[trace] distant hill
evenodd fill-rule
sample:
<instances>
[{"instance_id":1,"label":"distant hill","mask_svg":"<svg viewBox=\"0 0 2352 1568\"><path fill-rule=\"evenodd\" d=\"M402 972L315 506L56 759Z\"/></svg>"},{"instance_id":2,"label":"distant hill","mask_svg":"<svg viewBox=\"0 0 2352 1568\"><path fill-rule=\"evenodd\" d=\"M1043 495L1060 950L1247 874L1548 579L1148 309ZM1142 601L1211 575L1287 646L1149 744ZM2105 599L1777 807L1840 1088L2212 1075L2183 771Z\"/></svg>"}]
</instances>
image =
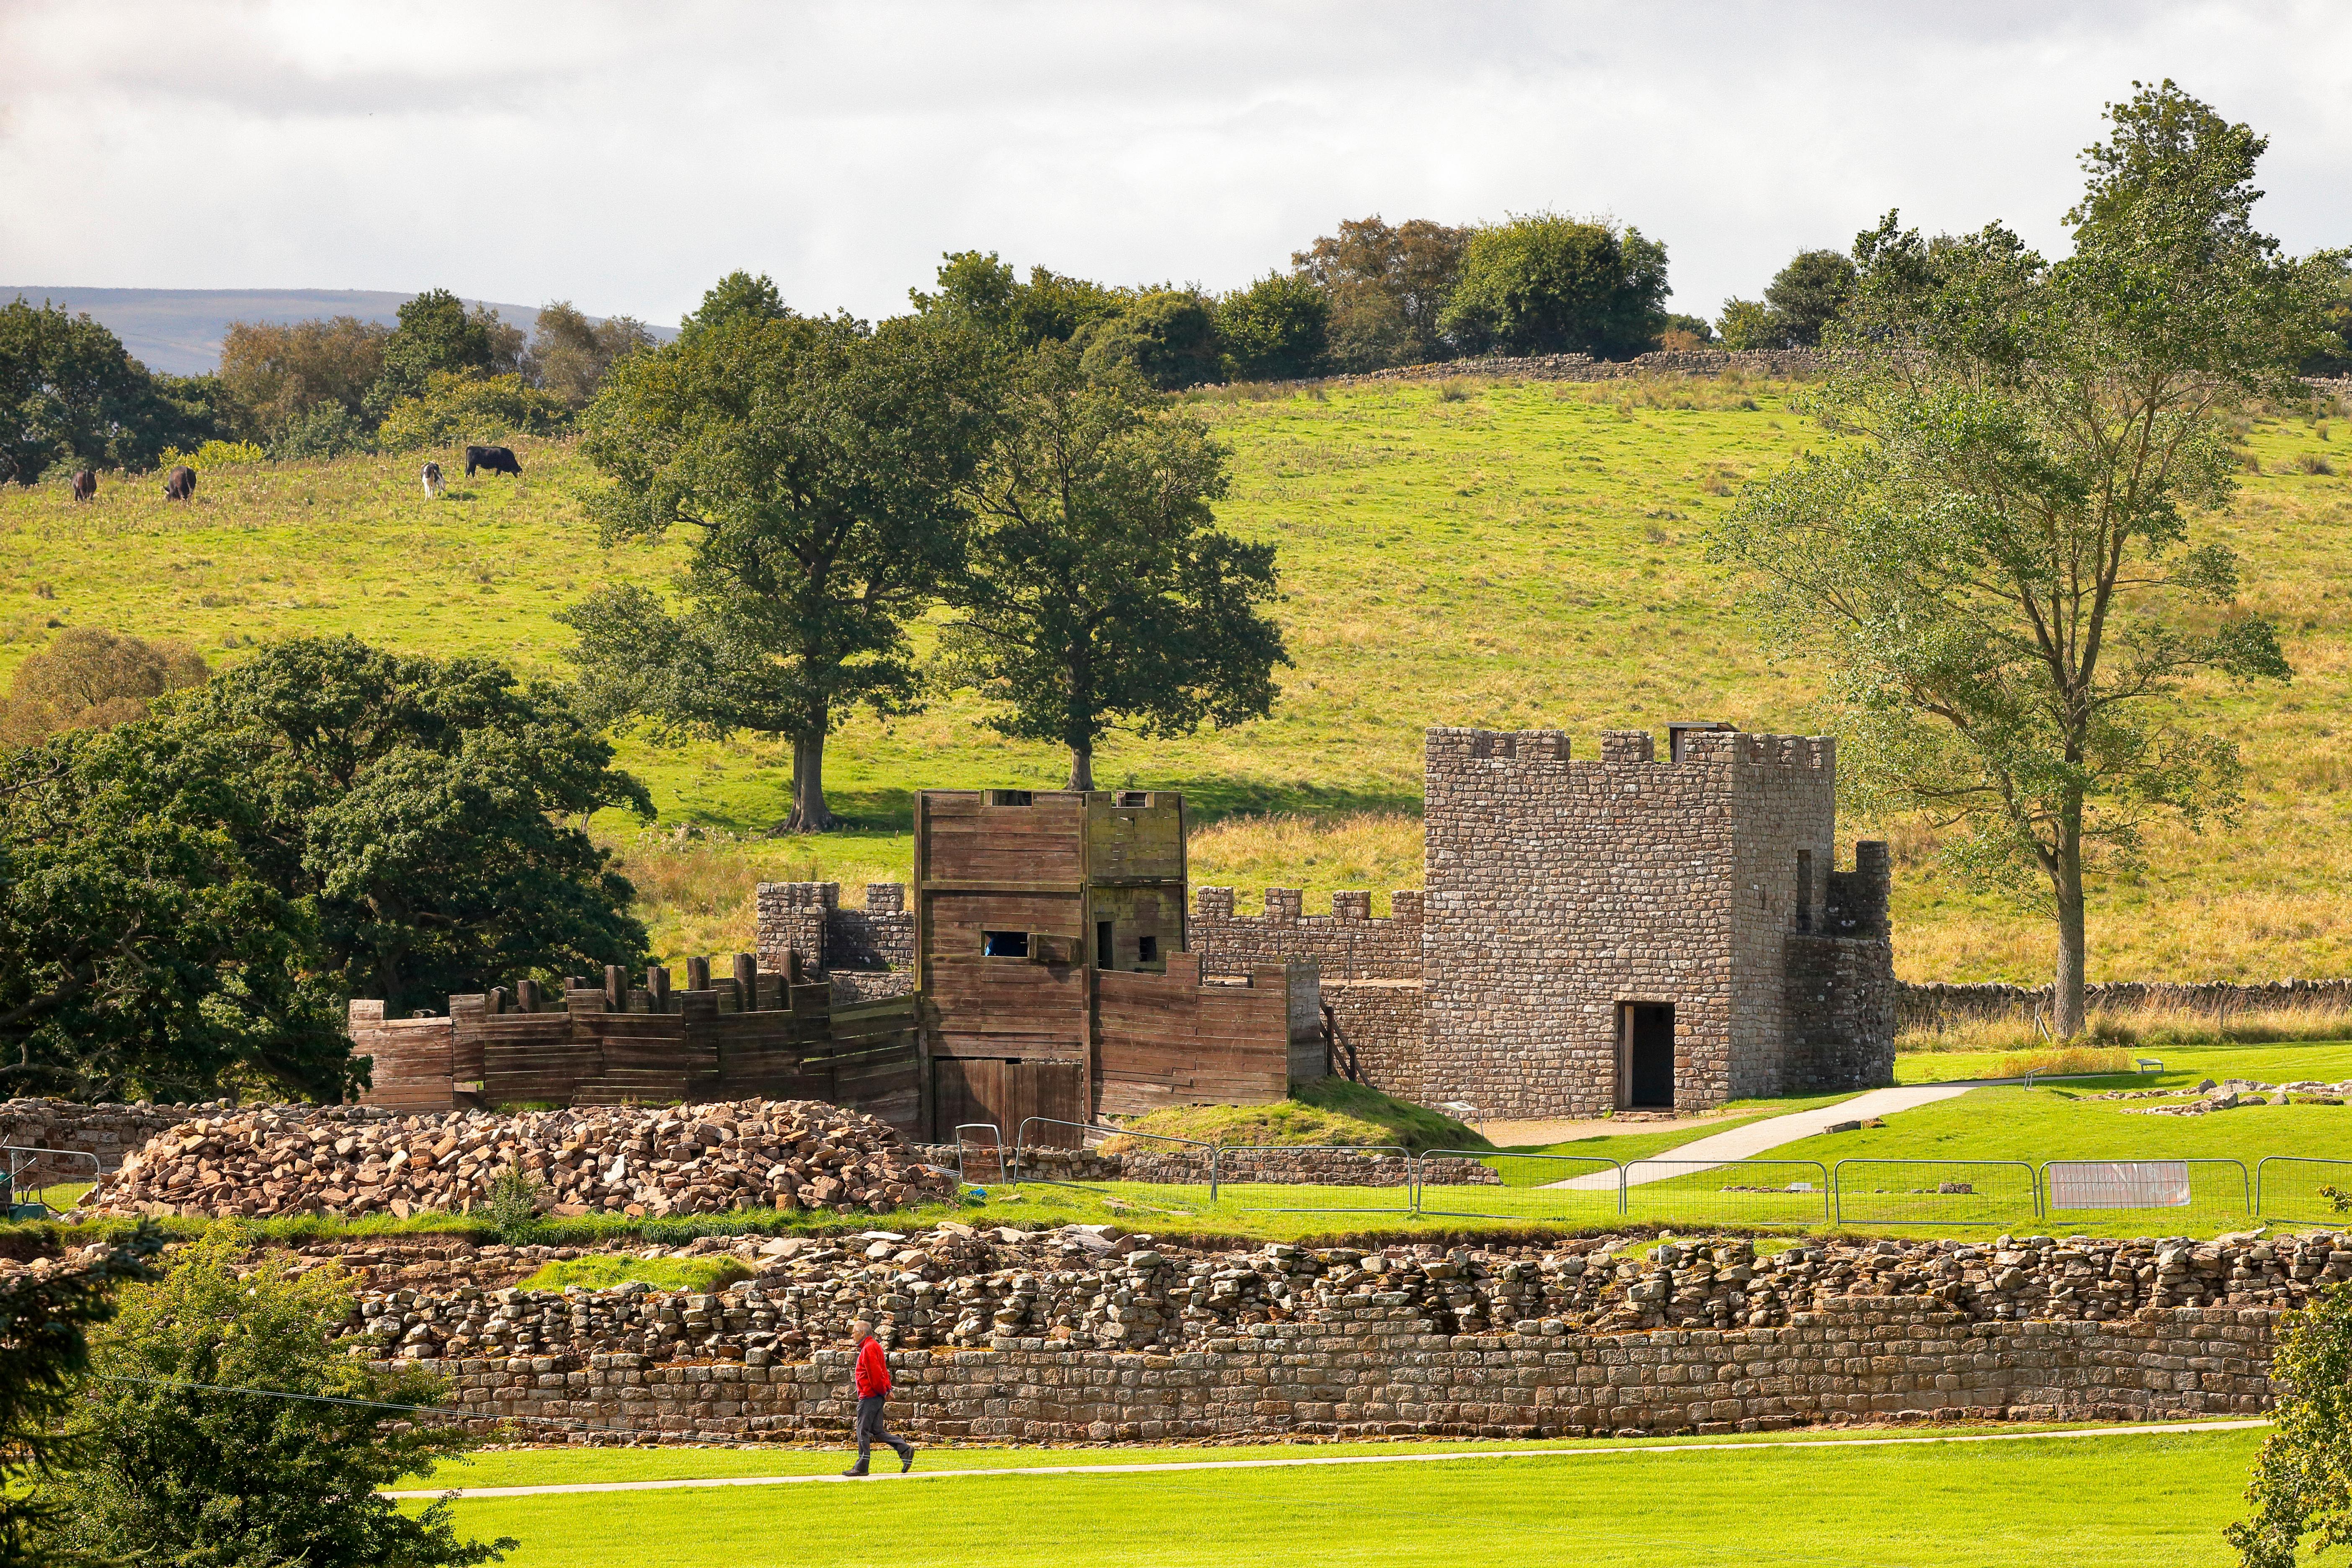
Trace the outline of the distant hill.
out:
<instances>
[{"instance_id":1,"label":"distant hill","mask_svg":"<svg viewBox=\"0 0 2352 1568\"><path fill-rule=\"evenodd\" d=\"M399 306L415 297L414 293L331 289L161 289L0 285L0 305L21 295L34 304L53 303L78 313L87 313L109 328L149 370L185 374L215 369L226 327L233 321L288 322L312 318L345 315L392 324ZM537 307L468 300L467 305L485 304L527 333L535 328ZM655 324L651 330L664 342L676 337L676 328Z\"/></svg>"}]
</instances>

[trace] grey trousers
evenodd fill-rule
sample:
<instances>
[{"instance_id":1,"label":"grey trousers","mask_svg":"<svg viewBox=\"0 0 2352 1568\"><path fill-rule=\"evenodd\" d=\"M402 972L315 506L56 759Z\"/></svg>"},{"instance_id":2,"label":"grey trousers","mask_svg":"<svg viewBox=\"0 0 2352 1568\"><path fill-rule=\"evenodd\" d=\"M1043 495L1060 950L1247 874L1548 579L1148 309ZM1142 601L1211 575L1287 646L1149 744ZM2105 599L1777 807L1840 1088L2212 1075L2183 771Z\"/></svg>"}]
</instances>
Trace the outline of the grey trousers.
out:
<instances>
[{"instance_id":1,"label":"grey trousers","mask_svg":"<svg viewBox=\"0 0 2352 1568\"><path fill-rule=\"evenodd\" d=\"M885 1421L886 1395L862 1396L858 1399L856 1429L857 1443L856 1468L863 1470L867 1468L870 1449L874 1444L879 1443L894 1450L904 1462L914 1451L910 1444L888 1432Z\"/></svg>"}]
</instances>

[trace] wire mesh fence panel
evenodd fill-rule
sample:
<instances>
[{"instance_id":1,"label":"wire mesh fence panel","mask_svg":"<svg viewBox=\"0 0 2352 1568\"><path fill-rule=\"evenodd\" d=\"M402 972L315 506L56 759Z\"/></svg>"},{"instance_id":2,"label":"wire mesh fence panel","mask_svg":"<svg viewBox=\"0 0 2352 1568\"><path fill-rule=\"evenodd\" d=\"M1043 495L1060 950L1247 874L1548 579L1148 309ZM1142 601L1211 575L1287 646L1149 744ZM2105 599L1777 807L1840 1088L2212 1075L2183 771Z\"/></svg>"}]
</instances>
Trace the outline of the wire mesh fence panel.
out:
<instances>
[{"instance_id":1,"label":"wire mesh fence panel","mask_svg":"<svg viewBox=\"0 0 2352 1568\"><path fill-rule=\"evenodd\" d=\"M2024 1161L1847 1159L1837 1162L1831 1171L1832 1218L1843 1224L2001 1226L2029 1222L2038 1216L2039 1189L2034 1166Z\"/></svg>"},{"instance_id":2,"label":"wire mesh fence panel","mask_svg":"<svg viewBox=\"0 0 2352 1568\"><path fill-rule=\"evenodd\" d=\"M1410 1152L1401 1146L1290 1145L1286 1146L1220 1146L1215 1154L1215 1177L1222 1204L1239 1213L1357 1213L1409 1215L1414 1212L1417 1194L1415 1163Z\"/></svg>"},{"instance_id":3,"label":"wire mesh fence panel","mask_svg":"<svg viewBox=\"0 0 2352 1568\"><path fill-rule=\"evenodd\" d=\"M2252 1179L2244 1163L2231 1158L2046 1162L2040 1169L2043 1216L2145 1215L2145 1222L2183 1231L2250 1218L2253 1212Z\"/></svg>"},{"instance_id":4,"label":"wire mesh fence panel","mask_svg":"<svg viewBox=\"0 0 2352 1568\"><path fill-rule=\"evenodd\" d=\"M1622 1169L1617 1162L1598 1157L1438 1150L1421 1156L1418 1213L1425 1215L1601 1223L1612 1222L1620 1210Z\"/></svg>"},{"instance_id":5,"label":"wire mesh fence panel","mask_svg":"<svg viewBox=\"0 0 2352 1568\"><path fill-rule=\"evenodd\" d=\"M992 1123L966 1123L956 1126L952 1131L957 1150L959 1181L964 1184L1004 1183L1010 1175L1006 1161L1007 1152L1000 1128Z\"/></svg>"},{"instance_id":6,"label":"wire mesh fence panel","mask_svg":"<svg viewBox=\"0 0 2352 1568\"><path fill-rule=\"evenodd\" d=\"M0 1193L0 1218L35 1218L68 1205L100 1178L100 1159L89 1152L1 1145L6 1159L6 1185ZM18 1214L20 1207L35 1212Z\"/></svg>"},{"instance_id":7,"label":"wire mesh fence panel","mask_svg":"<svg viewBox=\"0 0 2352 1568\"><path fill-rule=\"evenodd\" d=\"M2324 1224L2341 1224L2352 1214L2352 1161L2276 1155L2260 1159L2255 1169L2256 1213L2265 1219L2298 1220Z\"/></svg>"},{"instance_id":8,"label":"wire mesh fence panel","mask_svg":"<svg viewBox=\"0 0 2352 1568\"><path fill-rule=\"evenodd\" d=\"M1018 1125L1013 1152L1014 1180L1064 1187L1143 1202L1203 1205L1215 1200L1215 1147L1201 1141L1033 1116Z\"/></svg>"},{"instance_id":9,"label":"wire mesh fence panel","mask_svg":"<svg viewBox=\"0 0 2352 1568\"><path fill-rule=\"evenodd\" d=\"M1832 1216L1829 1173L1822 1163L1811 1161L1747 1161L1716 1162L1652 1158L1626 1162L1622 1170L1625 1216L1662 1224L1722 1224L1760 1226L1809 1226L1827 1223Z\"/></svg>"}]
</instances>

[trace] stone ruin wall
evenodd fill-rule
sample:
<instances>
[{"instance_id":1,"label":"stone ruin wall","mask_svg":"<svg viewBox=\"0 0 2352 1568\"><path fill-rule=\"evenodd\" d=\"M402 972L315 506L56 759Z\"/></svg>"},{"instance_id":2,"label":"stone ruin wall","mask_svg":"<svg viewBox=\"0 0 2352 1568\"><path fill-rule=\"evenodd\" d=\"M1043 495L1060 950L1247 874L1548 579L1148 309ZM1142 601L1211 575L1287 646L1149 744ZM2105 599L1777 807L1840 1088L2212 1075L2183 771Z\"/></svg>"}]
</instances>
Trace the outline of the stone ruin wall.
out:
<instances>
[{"instance_id":1,"label":"stone ruin wall","mask_svg":"<svg viewBox=\"0 0 2352 1568\"><path fill-rule=\"evenodd\" d=\"M2085 987L2087 1011L2176 1010L2223 1018L2242 1016L2352 1013L2352 979L2291 980L2248 983L2113 982ZM1895 1001L1898 1027L1906 1030L1938 1031L1977 1021L2030 1023L2037 1014L2046 1020L2051 1013L2054 987L1998 984L1901 983Z\"/></svg>"},{"instance_id":2,"label":"stone ruin wall","mask_svg":"<svg viewBox=\"0 0 2352 1568\"><path fill-rule=\"evenodd\" d=\"M1201 954L1204 978L1246 977L1254 967L1304 956L1317 963L1323 999L1337 1034L1351 1053L1361 1080L1386 1092L1416 1101L1423 1100L1423 896L1416 890L1393 891L1391 916L1373 918L1369 890L1337 890L1329 915L1306 915L1300 889L1268 888L1263 917L1237 916L1232 888L1198 889L1189 933L1192 948Z\"/></svg>"},{"instance_id":3,"label":"stone ruin wall","mask_svg":"<svg viewBox=\"0 0 2352 1568\"><path fill-rule=\"evenodd\" d=\"M914 988L914 918L902 883L867 883L863 909L846 909L840 904L840 884L834 882L760 883L756 889L757 954L761 970L789 974L796 953L802 970L829 975L835 1003L847 1004L908 994Z\"/></svg>"},{"instance_id":4,"label":"stone ruin wall","mask_svg":"<svg viewBox=\"0 0 2352 1568\"><path fill-rule=\"evenodd\" d=\"M69 1151L94 1155L102 1173L119 1170L125 1157L157 1133L192 1119L229 1110L226 1102L184 1105L101 1103L79 1104L58 1099L32 1098L0 1101L0 1143L17 1149ZM19 1155L21 1174L29 1182L80 1183L92 1179L89 1162L75 1158L38 1160Z\"/></svg>"}]
</instances>

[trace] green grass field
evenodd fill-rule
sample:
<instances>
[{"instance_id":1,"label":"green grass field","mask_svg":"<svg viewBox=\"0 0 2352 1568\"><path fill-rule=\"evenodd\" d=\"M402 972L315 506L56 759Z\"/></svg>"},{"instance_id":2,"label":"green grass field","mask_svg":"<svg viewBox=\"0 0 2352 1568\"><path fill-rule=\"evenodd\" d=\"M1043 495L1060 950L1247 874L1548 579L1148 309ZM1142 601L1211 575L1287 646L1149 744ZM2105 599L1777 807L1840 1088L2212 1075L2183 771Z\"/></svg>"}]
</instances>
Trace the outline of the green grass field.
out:
<instances>
[{"instance_id":1,"label":"green grass field","mask_svg":"<svg viewBox=\"0 0 2352 1568\"><path fill-rule=\"evenodd\" d=\"M957 1565L1338 1563L1397 1565L1457 1558L1588 1562L1625 1568L1815 1568L1825 1563L2006 1568L2224 1564L2233 1560L2218 1531L2243 1510L2239 1491L2261 1433L2239 1431L1864 1448L1832 1441L1776 1443L1759 1449L1612 1445L1606 1453L1335 1467L1085 1476L987 1475L964 1479L467 1500L454 1505L459 1529L480 1537L509 1533L522 1542L510 1564L608 1568L904 1563L915 1568ZM740 1456L766 1474L804 1473L839 1463L837 1456ZM1028 1450L1028 1465L1128 1461L1142 1454ZM972 1453L933 1451L920 1464L987 1469ZM497 1484L467 1473L499 1462L444 1471L449 1484ZM602 1473L606 1462L593 1456L563 1474ZM1247 1457L1234 1450L1193 1451L1185 1459ZM685 1455L705 1475L712 1459L735 1456Z\"/></svg>"},{"instance_id":2,"label":"green grass field","mask_svg":"<svg viewBox=\"0 0 2352 1568\"><path fill-rule=\"evenodd\" d=\"M1815 437L1779 386L1670 382L1427 385L1194 401L1235 451L1228 526L1283 543L1286 627L1296 660L1270 720L1173 743L1113 740L1097 756L1100 778L1186 790L1194 810L1194 883L1308 889L1418 886L1421 731L1431 723L1563 726L1590 756L1601 728L1702 714L1780 731L1811 727L1819 685L1811 670L1774 663L1702 554L1702 530L1747 479L1785 462ZM73 509L58 485L0 492L0 667L37 647L54 623L187 638L216 659L289 632L349 632L417 652L493 654L541 673L563 671L555 611L607 579L664 583L680 560L677 545L602 550L578 503L593 477L564 443L519 441L526 478L461 480L440 504L423 498L411 458L361 458L207 473L193 507L167 506L154 479L106 480L95 506ZM2289 688L2199 688L2254 767L2241 827L2153 836L2150 868L2105 888L2091 921L2093 978L2341 973L2352 957L2352 763L2333 737L2352 687L2352 610L2333 587L2352 565L2352 480L2295 467L2335 451L2342 421L2259 421L2244 440L2260 470L2211 532L2245 553L2251 597L2279 615L2298 679ZM1061 760L985 731L970 692L908 719L854 718L832 742L827 783L851 829L811 841L755 838L785 807L786 751L756 739L660 751L631 742L625 757L651 784L665 825L693 821L718 837L678 847L622 818L602 826L628 854L667 955L748 946L751 884L761 878L898 879L906 874L910 791L922 785L1056 784ZM1929 835L1896 823L1898 964L1910 978L2042 980L2050 942L2035 919L1955 886L1935 868Z\"/></svg>"}]
</instances>

